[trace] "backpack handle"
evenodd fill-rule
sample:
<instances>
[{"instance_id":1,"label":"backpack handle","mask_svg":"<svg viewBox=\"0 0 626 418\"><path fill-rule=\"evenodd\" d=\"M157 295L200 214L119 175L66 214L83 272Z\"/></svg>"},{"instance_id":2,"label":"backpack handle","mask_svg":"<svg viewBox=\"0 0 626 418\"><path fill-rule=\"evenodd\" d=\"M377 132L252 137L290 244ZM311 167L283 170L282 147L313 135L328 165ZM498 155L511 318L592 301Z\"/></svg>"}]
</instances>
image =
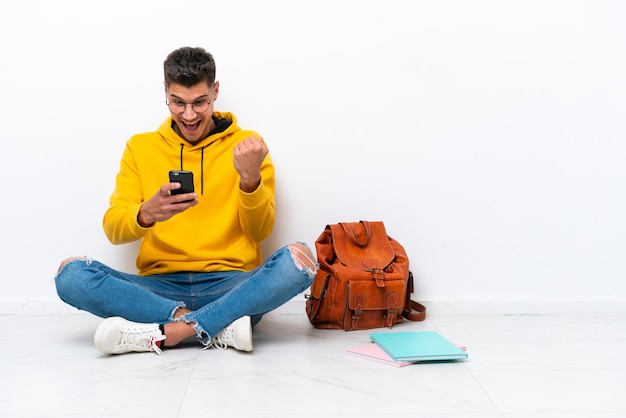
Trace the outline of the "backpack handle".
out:
<instances>
[{"instance_id":1,"label":"backpack handle","mask_svg":"<svg viewBox=\"0 0 626 418\"><path fill-rule=\"evenodd\" d=\"M360 247L365 247L369 242L371 238L372 234L372 230L371 226L369 222L363 221L359 221L360 224L362 224L366 233L364 240L359 240L356 235L352 226L352 225L341 223L340 224L349 240L354 244Z\"/></svg>"}]
</instances>

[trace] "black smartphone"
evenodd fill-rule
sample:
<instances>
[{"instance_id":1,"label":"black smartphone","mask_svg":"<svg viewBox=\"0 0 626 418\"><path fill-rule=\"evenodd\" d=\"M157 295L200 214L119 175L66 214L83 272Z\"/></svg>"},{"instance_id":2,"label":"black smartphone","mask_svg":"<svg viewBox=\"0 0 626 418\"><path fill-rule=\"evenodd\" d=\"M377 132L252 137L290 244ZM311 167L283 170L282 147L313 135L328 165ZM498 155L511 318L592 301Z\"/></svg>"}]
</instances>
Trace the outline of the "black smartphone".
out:
<instances>
[{"instance_id":1,"label":"black smartphone","mask_svg":"<svg viewBox=\"0 0 626 418\"><path fill-rule=\"evenodd\" d=\"M181 183L181 188L173 190L171 192L172 195L190 193L194 192L194 187L193 174L191 171L177 170L171 170L169 173L169 178L170 182Z\"/></svg>"}]
</instances>

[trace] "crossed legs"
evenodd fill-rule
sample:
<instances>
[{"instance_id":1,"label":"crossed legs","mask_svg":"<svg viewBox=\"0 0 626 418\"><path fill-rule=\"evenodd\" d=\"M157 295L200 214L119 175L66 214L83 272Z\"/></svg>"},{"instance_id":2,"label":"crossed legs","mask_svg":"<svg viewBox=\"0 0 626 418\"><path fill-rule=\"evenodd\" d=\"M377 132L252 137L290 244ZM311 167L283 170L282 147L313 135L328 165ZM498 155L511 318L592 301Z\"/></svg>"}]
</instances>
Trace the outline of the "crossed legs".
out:
<instances>
[{"instance_id":1,"label":"crossed legs","mask_svg":"<svg viewBox=\"0 0 626 418\"><path fill-rule=\"evenodd\" d=\"M169 322L165 322L163 326L164 333L166 337L164 344L167 347L172 347L177 345L184 340L195 335L200 335L199 328L196 320L185 317L194 312L184 306L179 305L171 314ZM317 267L314 255L306 245L299 243L294 243L287 246L291 259L293 263L291 269L295 266L298 271L311 280L315 274ZM88 260L84 257L72 257L63 261L59 268L59 273L65 265L74 260ZM285 276L289 282L292 276L295 282L303 283L300 279L294 277L289 273ZM289 283L283 280L283 286L289 286ZM280 272L273 276L281 277ZM101 314L101 316L108 316L108 314ZM199 313L195 313L196 318ZM214 328L213 332L217 332Z\"/></svg>"}]
</instances>

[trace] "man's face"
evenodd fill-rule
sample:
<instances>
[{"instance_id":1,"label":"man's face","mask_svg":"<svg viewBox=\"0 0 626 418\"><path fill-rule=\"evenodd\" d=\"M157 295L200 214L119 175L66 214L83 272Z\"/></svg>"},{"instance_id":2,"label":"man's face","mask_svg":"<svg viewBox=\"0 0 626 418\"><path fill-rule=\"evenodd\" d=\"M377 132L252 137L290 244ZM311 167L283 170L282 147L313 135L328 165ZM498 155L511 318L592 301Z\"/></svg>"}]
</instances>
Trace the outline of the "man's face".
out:
<instances>
[{"instance_id":1,"label":"man's face","mask_svg":"<svg viewBox=\"0 0 626 418\"><path fill-rule=\"evenodd\" d=\"M219 84L217 80L211 88L204 82L198 84L191 87L185 87L179 84L173 83L166 87L166 96L172 117L176 124L175 131L189 143L194 144L207 137L214 127L212 119L212 115L214 108L214 103L217 98L219 89Z\"/></svg>"}]
</instances>

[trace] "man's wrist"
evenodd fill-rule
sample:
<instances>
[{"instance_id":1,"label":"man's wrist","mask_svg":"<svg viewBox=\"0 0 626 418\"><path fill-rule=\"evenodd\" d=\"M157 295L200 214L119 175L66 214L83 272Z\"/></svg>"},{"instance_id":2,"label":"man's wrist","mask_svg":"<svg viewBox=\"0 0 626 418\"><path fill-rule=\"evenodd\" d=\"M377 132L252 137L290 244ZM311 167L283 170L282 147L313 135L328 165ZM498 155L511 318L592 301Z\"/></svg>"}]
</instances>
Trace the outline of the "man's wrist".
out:
<instances>
[{"instance_id":1,"label":"man's wrist","mask_svg":"<svg viewBox=\"0 0 626 418\"><path fill-rule=\"evenodd\" d=\"M143 228L148 228L154 225L155 222L149 222L144 218L146 217L142 216L143 212L140 210L138 213L137 217L137 221L139 225Z\"/></svg>"},{"instance_id":2,"label":"man's wrist","mask_svg":"<svg viewBox=\"0 0 626 418\"><path fill-rule=\"evenodd\" d=\"M241 179L240 184L240 189L245 192L247 193L251 193L255 191L259 186L261 182L261 179L255 180L252 181L248 180Z\"/></svg>"}]
</instances>

